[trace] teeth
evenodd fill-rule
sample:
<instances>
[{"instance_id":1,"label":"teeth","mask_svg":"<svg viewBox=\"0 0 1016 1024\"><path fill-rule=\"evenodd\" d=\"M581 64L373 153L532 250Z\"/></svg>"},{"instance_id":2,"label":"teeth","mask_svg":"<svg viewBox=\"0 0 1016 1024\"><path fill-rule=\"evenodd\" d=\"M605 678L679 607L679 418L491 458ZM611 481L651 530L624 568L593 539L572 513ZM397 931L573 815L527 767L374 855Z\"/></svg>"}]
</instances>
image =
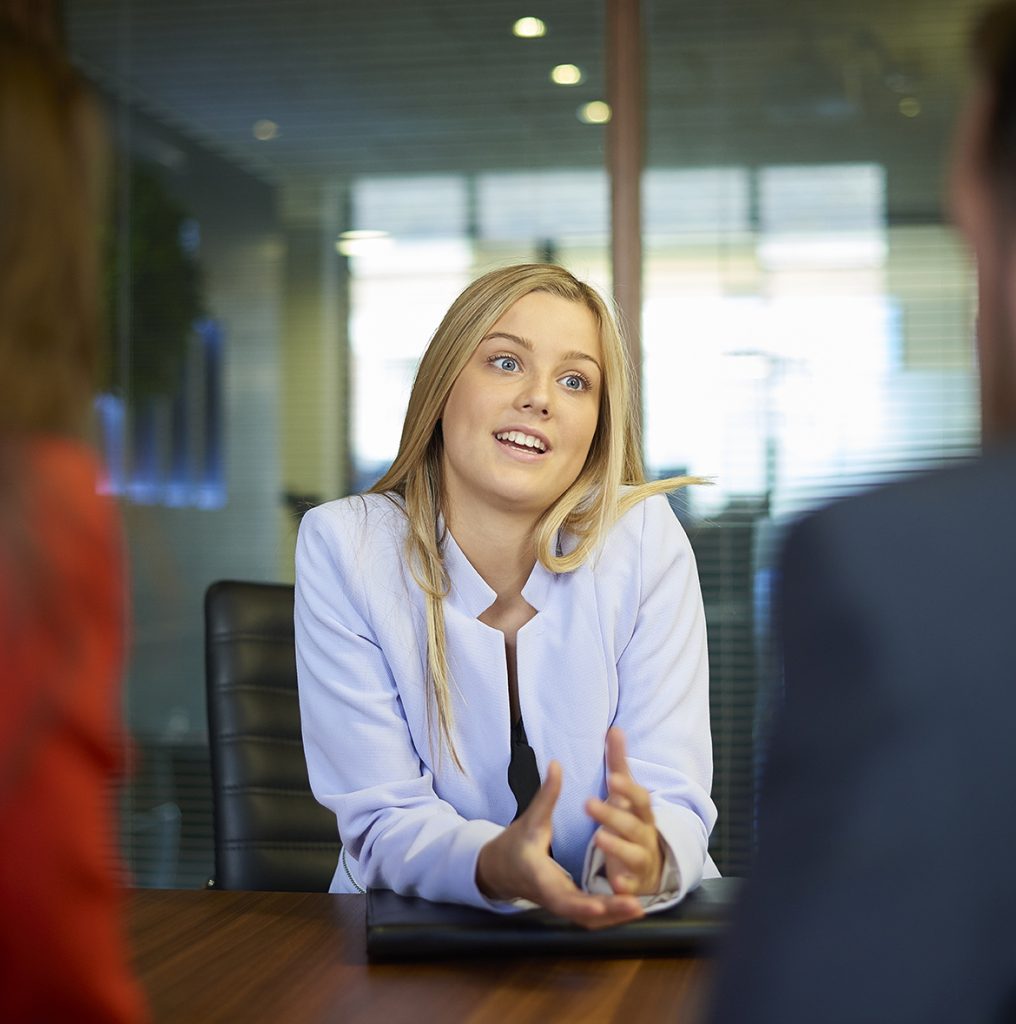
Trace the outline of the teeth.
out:
<instances>
[{"instance_id":1,"label":"teeth","mask_svg":"<svg viewBox=\"0 0 1016 1024\"><path fill-rule=\"evenodd\" d=\"M546 452L546 444L540 439L532 435L529 435L519 431L512 430L495 434L497 440L506 441L538 450L542 452Z\"/></svg>"}]
</instances>

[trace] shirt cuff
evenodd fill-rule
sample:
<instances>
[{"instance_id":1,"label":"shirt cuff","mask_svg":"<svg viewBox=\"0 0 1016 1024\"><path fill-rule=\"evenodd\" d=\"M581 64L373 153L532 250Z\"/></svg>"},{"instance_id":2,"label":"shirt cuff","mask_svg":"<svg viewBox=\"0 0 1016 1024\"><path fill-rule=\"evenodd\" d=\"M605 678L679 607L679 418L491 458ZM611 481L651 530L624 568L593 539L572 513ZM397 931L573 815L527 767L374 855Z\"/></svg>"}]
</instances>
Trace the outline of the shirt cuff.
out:
<instances>
[{"instance_id":1,"label":"shirt cuff","mask_svg":"<svg viewBox=\"0 0 1016 1024\"><path fill-rule=\"evenodd\" d=\"M660 803L653 808L664 859L659 890L653 894L642 895L638 897L644 908L654 912L663 910L677 903L701 882L706 856L707 837L704 826L698 816L686 807ZM604 854L591 839L587 848L582 878L584 890L595 893L610 895L613 891L606 876Z\"/></svg>"},{"instance_id":2,"label":"shirt cuff","mask_svg":"<svg viewBox=\"0 0 1016 1024\"><path fill-rule=\"evenodd\" d=\"M664 858L659 889L657 893L637 896L644 909L649 909L664 903L669 906L676 902L681 889L680 872L675 855L664 837L660 833L660 843ZM591 841L587 848L583 872L583 888L592 894L613 895L613 890L606 876L605 854Z\"/></svg>"}]
</instances>

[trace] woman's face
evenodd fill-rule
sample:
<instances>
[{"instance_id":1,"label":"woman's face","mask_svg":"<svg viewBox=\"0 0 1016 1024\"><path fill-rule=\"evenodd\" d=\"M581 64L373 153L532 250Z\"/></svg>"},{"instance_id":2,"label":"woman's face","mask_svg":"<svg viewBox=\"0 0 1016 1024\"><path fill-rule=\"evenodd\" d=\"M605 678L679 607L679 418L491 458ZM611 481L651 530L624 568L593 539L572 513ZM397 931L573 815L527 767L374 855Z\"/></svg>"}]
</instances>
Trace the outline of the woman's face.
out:
<instances>
[{"instance_id":1,"label":"woman's face","mask_svg":"<svg viewBox=\"0 0 1016 1024\"><path fill-rule=\"evenodd\" d=\"M596 319L586 305L544 292L532 292L519 300L491 327L454 383L442 412L443 466L449 517L452 522L493 510L537 517L574 482L585 462L597 424L603 377L603 355Z\"/></svg>"}]
</instances>

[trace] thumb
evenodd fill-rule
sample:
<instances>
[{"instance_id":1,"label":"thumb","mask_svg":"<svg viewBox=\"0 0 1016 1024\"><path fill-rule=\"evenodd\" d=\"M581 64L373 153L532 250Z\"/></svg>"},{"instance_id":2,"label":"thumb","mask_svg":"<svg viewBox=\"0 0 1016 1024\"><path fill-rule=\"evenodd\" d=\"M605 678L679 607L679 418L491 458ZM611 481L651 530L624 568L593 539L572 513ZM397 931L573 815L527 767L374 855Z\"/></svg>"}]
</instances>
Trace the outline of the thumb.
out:
<instances>
[{"instance_id":1,"label":"thumb","mask_svg":"<svg viewBox=\"0 0 1016 1024\"><path fill-rule=\"evenodd\" d=\"M552 813L560 794L562 783L562 771L559 762L552 760L548 765L545 779L526 810L524 816L530 824L539 825L550 825Z\"/></svg>"}]
</instances>

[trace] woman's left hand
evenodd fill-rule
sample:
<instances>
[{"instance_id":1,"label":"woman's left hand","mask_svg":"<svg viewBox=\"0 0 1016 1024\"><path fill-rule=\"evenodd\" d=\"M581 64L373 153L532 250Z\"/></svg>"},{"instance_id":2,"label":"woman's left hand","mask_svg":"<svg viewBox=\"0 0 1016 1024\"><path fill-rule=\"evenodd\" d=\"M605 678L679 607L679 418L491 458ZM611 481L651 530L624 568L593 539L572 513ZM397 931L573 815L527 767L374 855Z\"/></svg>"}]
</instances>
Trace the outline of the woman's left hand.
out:
<instances>
[{"instance_id":1,"label":"woman's left hand","mask_svg":"<svg viewBox=\"0 0 1016 1024\"><path fill-rule=\"evenodd\" d=\"M608 731L606 741L608 801L592 798L586 801L586 811L600 826L593 839L605 856L607 880L617 895L649 895L658 893L664 860L660 836L656 827L649 792L634 780L628 767L623 732L615 726Z\"/></svg>"}]
</instances>

